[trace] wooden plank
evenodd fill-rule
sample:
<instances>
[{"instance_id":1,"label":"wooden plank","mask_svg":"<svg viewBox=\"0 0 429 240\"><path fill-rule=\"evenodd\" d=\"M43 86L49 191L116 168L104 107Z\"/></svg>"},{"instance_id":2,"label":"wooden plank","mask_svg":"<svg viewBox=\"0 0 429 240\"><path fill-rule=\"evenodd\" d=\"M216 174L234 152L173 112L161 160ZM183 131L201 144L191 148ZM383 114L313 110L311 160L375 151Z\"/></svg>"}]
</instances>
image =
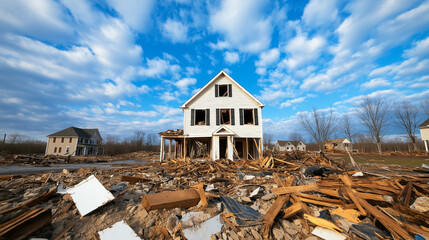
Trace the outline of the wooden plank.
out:
<instances>
[{"instance_id":1,"label":"wooden plank","mask_svg":"<svg viewBox=\"0 0 429 240\"><path fill-rule=\"evenodd\" d=\"M15 207L7 209L0 211L0 214L3 214L19 210L33 207L42 202L49 200L54 193L56 193L57 189L55 187L48 192L46 192L37 197L26 201L22 203Z\"/></svg>"},{"instance_id":2,"label":"wooden plank","mask_svg":"<svg viewBox=\"0 0 429 240\"><path fill-rule=\"evenodd\" d=\"M349 176L344 174L343 175L339 175L339 177L343 182L345 185L350 187L354 184L353 183Z\"/></svg>"},{"instance_id":3,"label":"wooden plank","mask_svg":"<svg viewBox=\"0 0 429 240\"><path fill-rule=\"evenodd\" d=\"M350 188L346 186L346 187L341 188L343 189L343 192L345 192L356 206L362 215L365 216L368 214L366 212L360 204L357 197L354 193Z\"/></svg>"},{"instance_id":4,"label":"wooden plank","mask_svg":"<svg viewBox=\"0 0 429 240\"><path fill-rule=\"evenodd\" d=\"M362 187L372 189L377 189L390 192L397 194L399 194L399 191L391 187L378 185L374 184L368 184L362 183L364 184L359 184L358 187Z\"/></svg>"},{"instance_id":5,"label":"wooden plank","mask_svg":"<svg viewBox=\"0 0 429 240\"><path fill-rule=\"evenodd\" d=\"M357 199L361 205L367 212L373 216L390 231L401 236L402 238L407 239L413 239L412 235L407 234L409 233L403 229L402 226L392 219L387 216L376 208L370 204L365 200L359 197L357 197Z\"/></svg>"},{"instance_id":6,"label":"wooden plank","mask_svg":"<svg viewBox=\"0 0 429 240\"><path fill-rule=\"evenodd\" d=\"M307 185L304 185L288 187L274 188L271 191L276 194L279 195L294 193L300 192L304 192L309 191L318 190L318 188L317 184L311 184Z\"/></svg>"},{"instance_id":7,"label":"wooden plank","mask_svg":"<svg viewBox=\"0 0 429 240\"><path fill-rule=\"evenodd\" d=\"M62 239L63 236L73 228L76 223L72 223L69 227L62 232L53 239L54 240L58 240Z\"/></svg>"},{"instance_id":8,"label":"wooden plank","mask_svg":"<svg viewBox=\"0 0 429 240\"><path fill-rule=\"evenodd\" d=\"M156 209L166 209L179 207L188 208L197 205L200 200L200 196L196 190L192 189L188 189L186 190L174 191L157 193L144 195L142 200L142 204L144 208L148 211Z\"/></svg>"},{"instance_id":9,"label":"wooden plank","mask_svg":"<svg viewBox=\"0 0 429 240\"><path fill-rule=\"evenodd\" d=\"M0 239L24 239L52 222L52 214L51 209L33 209L18 216L0 225Z\"/></svg>"},{"instance_id":10,"label":"wooden plank","mask_svg":"<svg viewBox=\"0 0 429 240\"><path fill-rule=\"evenodd\" d=\"M283 219L287 219L294 216L295 215L303 210L302 205L298 202L283 210Z\"/></svg>"},{"instance_id":11,"label":"wooden plank","mask_svg":"<svg viewBox=\"0 0 429 240\"><path fill-rule=\"evenodd\" d=\"M318 226L329 229L334 231L341 232L343 231L340 228L330 221L322 218L314 217L308 214L304 214L304 218L309 221Z\"/></svg>"},{"instance_id":12,"label":"wooden plank","mask_svg":"<svg viewBox=\"0 0 429 240\"><path fill-rule=\"evenodd\" d=\"M342 204L327 202L322 201L318 200L311 199L302 197L298 197L300 201L313 204L322 206L333 207L341 207L342 205Z\"/></svg>"},{"instance_id":13,"label":"wooden plank","mask_svg":"<svg viewBox=\"0 0 429 240\"><path fill-rule=\"evenodd\" d=\"M343 203L344 202L338 199L333 199L321 197L316 196L302 193L296 193L295 195L301 198L313 199L315 200L322 201L328 203L332 203L342 205Z\"/></svg>"},{"instance_id":14,"label":"wooden plank","mask_svg":"<svg viewBox=\"0 0 429 240\"><path fill-rule=\"evenodd\" d=\"M197 190L197 191L200 197L200 201L201 201L203 207L207 207L208 205L207 199L205 195L204 188L204 184L202 183L200 183L196 186Z\"/></svg>"},{"instance_id":15,"label":"wooden plank","mask_svg":"<svg viewBox=\"0 0 429 240\"><path fill-rule=\"evenodd\" d=\"M122 175L120 181L122 182L139 183L149 182L152 180L144 178L140 177L130 176Z\"/></svg>"},{"instance_id":16,"label":"wooden plank","mask_svg":"<svg viewBox=\"0 0 429 240\"><path fill-rule=\"evenodd\" d=\"M331 189L320 188L317 190L316 191L326 195L329 196L340 198L340 196L337 190Z\"/></svg>"},{"instance_id":17,"label":"wooden plank","mask_svg":"<svg viewBox=\"0 0 429 240\"><path fill-rule=\"evenodd\" d=\"M381 201L386 202L386 201L383 197L382 195L374 194L370 193L356 192L355 191L355 195L359 196L359 197L364 199L367 200Z\"/></svg>"}]
</instances>

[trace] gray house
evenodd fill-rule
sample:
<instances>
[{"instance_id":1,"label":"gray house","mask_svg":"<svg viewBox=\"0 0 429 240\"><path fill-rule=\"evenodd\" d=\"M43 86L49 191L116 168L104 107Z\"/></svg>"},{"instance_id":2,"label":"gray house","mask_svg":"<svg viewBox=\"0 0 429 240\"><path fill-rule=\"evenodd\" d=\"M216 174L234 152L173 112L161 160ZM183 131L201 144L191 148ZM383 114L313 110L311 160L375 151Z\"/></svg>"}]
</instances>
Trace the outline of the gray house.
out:
<instances>
[{"instance_id":1,"label":"gray house","mask_svg":"<svg viewBox=\"0 0 429 240\"><path fill-rule=\"evenodd\" d=\"M287 141L277 140L273 148L274 151L296 151L294 150L301 151L306 151L306 146L303 142L299 141Z\"/></svg>"}]
</instances>

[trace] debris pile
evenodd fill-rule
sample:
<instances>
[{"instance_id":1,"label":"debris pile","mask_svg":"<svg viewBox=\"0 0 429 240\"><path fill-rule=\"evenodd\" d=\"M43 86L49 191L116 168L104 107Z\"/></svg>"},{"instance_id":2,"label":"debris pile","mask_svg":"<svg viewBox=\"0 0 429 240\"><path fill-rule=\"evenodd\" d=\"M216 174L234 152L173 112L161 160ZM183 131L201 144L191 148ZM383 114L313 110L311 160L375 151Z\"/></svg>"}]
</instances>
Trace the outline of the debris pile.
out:
<instances>
[{"instance_id":1,"label":"debris pile","mask_svg":"<svg viewBox=\"0 0 429 240\"><path fill-rule=\"evenodd\" d=\"M270 155L260 160L220 160L216 161L183 159L117 169L98 169L92 168L48 174L0 177L0 239L23 239L30 236L51 239L264 239L429 239L429 200L428 173L424 171L413 171L409 169L367 168L361 165L359 170L355 165L332 161L324 155L313 156L302 154L282 157Z\"/></svg>"}]
</instances>

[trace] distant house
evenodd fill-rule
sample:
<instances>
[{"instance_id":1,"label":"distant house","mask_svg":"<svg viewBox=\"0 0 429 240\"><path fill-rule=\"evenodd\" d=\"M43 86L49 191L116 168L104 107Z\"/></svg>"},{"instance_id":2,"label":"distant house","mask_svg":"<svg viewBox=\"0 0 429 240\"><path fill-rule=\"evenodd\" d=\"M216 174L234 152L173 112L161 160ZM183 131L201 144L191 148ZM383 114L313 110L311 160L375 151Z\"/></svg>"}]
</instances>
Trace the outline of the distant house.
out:
<instances>
[{"instance_id":1,"label":"distant house","mask_svg":"<svg viewBox=\"0 0 429 240\"><path fill-rule=\"evenodd\" d=\"M330 139L326 142L325 147L326 150L329 151L351 151L352 149L351 143L348 139L344 138L339 138L341 139Z\"/></svg>"},{"instance_id":2,"label":"distant house","mask_svg":"<svg viewBox=\"0 0 429 240\"><path fill-rule=\"evenodd\" d=\"M102 144L102 138L98 130L99 129L84 129L73 127L68 128L52 134L48 135L48 140L46 148L45 155L75 156L76 155L102 155L104 151Z\"/></svg>"},{"instance_id":3,"label":"distant house","mask_svg":"<svg viewBox=\"0 0 429 240\"><path fill-rule=\"evenodd\" d=\"M420 129L421 137L425 145L425 148L426 152L429 152L428 146L429 144L429 119L428 119L425 121L420 125L417 127Z\"/></svg>"},{"instance_id":4,"label":"distant house","mask_svg":"<svg viewBox=\"0 0 429 240\"><path fill-rule=\"evenodd\" d=\"M294 150L302 151L306 151L306 146L303 142L299 141L285 141L277 140L273 148L275 152L276 151L296 151Z\"/></svg>"}]
</instances>

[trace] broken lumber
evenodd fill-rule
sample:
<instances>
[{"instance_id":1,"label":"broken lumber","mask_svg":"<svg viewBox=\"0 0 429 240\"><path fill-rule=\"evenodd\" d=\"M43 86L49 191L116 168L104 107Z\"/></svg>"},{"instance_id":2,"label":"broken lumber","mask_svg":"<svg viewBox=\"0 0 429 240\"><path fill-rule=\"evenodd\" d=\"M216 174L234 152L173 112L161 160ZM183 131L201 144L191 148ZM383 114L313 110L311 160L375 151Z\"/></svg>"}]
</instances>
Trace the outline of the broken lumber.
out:
<instances>
[{"instance_id":1,"label":"broken lumber","mask_svg":"<svg viewBox=\"0 0 429 240\"><path fill-rule=\"evenodd\" d=\"M37 209L33 209L22 214L8 221L1 224L0 227L0 239L24 239L26 238L35 232L51 223L52 219L52 214L51 209L43 209L39 208Z\"/></svg>"},{"instance_id":2,"label":"broken lumber","mask_svg":"<svg viewBox=\"0 0 429 240\"><path fill-rule=\"evenodd\" d=\"M196 187L198 189L196 189L200 197L201 203L203 207L207 207L208 205L207 199L205 195L204 186L204 184L203 183L199 183Z\"/></svg>"},{"instance_id":3,"label":"broken lumber","mask_svg":"<svg viewBox=\"0 0 429 240\"><path fill-rule=\"evenodd\" d=\"M196 190L192 189L185 190L157 193L144 195L142 202L143 207L148 211L156 209L166 209L179 207L188 208L197 205L200 200L200 196Z\"/></svg>"},{"instance_id":4,"label":"broken lumber","mask_svg":"<svg viewBox=\"0 0 429 240\"><path fill-rule=\"evenodd\" d=\"M311 184L307 185L304 185L288 187L273 188L271 191L276 194L279 195L294 193L300 192L304 192L309 191L318 190L318 188L317 184Z\"/></svg>"},{"instance_id":5,"label":"broken lumber","mask_svg":"<svg viewBox=\"0 0 429 240\"><path fill-rule=\"evenodd\" d=\"M121 178L121 182L139 183L149 182L151 181L150 179L146 179L146 178L130 176L122 175Z\"/></svg>"},{"instance_id":6,"label":"broken lumber","mask_svg":"<svg viewBox=\"0 0 429 240\"><path fill-rule=\"evenodd\" d=\"M30 208L37 205L38 204L48 200L49 199L50 199L53 194L56 193L57 189L55 187L48 192L46 192L35 198L31 199L28 200L12 208L7 209L0 211L0 214L4 214L7 213L12 212L23 209Z\"/></svg>"},{"instance_id":7,"label":"broken lumber","mask_svg":"<svg viewBox=\"0 0 429 240\"><path fill-rule=\"evenodd\" d=\"M301 204L300 203L296 203L292 205L284 210L283 211L283 219L285 219L289 218L293 216L299 212L301 212L303 209Z\"/></svg>"}]
</instances>

